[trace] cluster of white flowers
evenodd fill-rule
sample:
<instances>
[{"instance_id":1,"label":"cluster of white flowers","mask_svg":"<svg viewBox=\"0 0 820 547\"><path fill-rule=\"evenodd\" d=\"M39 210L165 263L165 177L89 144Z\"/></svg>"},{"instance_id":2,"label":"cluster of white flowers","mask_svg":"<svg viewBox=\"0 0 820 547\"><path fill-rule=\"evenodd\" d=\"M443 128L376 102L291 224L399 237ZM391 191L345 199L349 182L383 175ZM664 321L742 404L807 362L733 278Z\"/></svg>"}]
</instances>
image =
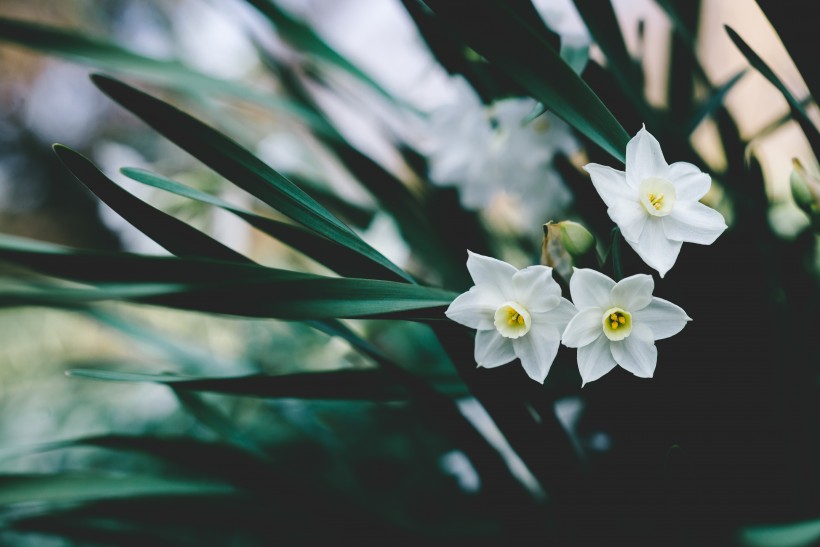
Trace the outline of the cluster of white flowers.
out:
<instances>
[{"instance_id":1,"label":"cluster of white flowers","mask_svg":"<svg viewBox=\"0 0 820 547\"><path fill-rule=\"evenodd\" d=\"M690 319L684 310L668 301L653 296L654 280L650 275L638 274L616 281L592 269L575 269L570 281L571 302L561 297L561 289L552 276L552 267L532 266L519 271L508 263L469 252L467 266L475 285L453 301L446 312L448 318L476 330L475 359L480 367L497 367L518 358L529 377L539 382L545 381L560 344L578 349L577 360L583 384L598 379L618 365L640 378L653 377L657 361L656 341L679 333ZM673 266L683 241L710 244L727 228L722 216L698 201L709 190L711 178L689 163L666 164L659 143L644 128L627 145L626 172L595 164L586 165L595 187L607 205L610 217L618 224L626 240L648 265L658 270L662 277Z\"/></svg>"},{"instance_id":2,"label":"cluster of white flowers","mask_svg":"<svg viewBox=\"0 0 820 547\"><path fill-rule=\"evenodd\" d=\"M459 189L461 202L466 208L474 210L486 208L496 196L503 192L521 200L523 215L543 221L544 215L560 211L570 203L571 195L552 166L553 158L560 153L569 155L578 150L578 144L566 123L548 112L527 124L526 119L534 112L537 103L528 99L507 99L485 106L470 85L462 78L454 78L455 97L451 103L434 111L431 120L430 137L424 147L430 163L430 178L434 183L444 186L454 186Z\"/></svg>"}]
</instances>

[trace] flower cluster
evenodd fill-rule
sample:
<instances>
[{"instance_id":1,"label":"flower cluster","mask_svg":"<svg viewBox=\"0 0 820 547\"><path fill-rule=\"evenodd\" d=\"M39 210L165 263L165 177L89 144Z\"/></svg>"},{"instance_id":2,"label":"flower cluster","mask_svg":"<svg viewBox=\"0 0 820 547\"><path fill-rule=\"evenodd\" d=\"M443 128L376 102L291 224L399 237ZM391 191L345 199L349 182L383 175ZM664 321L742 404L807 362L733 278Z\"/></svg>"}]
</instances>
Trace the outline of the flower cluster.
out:
<instances>
[{"instance_id":1,"label":"flower cluster","mask_svg":"<svg viewBox=\"0 0 820 547\"><path fill-rule=\"evenodd\" d=\"M552 267L534 266L519 270L504 262L468 251L467 266L475 286L454 300L445 313L449 318L476 330L475 359L479 366L491 368L519 359L529 377L539 382L545 381L560 344L577 349L578 367L584 384L599 379L618 365L638 377L653 377L657 361L656 341L679 333L691 318L678 306L653 295L654 283L652 276L644 274L632 275L617 282L593 269L575 269L570 281L571 302L561 296L561 289L552 276ZM697 201L710 189L710 177L688 163L667 164L657 141L644 128L627 145L626 172L595 164L585 166L595 187L607 205L610 217L617 223L625 239L645 262L663 276L673 266L683 241L710 245L726 228L722 215Z\"/></svg>"}]
</instances>

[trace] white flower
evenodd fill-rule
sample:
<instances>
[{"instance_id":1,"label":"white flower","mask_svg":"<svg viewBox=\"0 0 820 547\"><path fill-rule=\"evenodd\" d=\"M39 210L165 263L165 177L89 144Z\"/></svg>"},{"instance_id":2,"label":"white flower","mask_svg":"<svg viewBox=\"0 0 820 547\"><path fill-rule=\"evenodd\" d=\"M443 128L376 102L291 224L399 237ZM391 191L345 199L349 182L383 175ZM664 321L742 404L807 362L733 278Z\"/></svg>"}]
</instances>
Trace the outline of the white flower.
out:
<instances>
[{"instance_id":1,"label":"white flower","mask_svg":"<svg viewBox=\"0 0 820 547\"><path fill-rule=\"evenodd\" d=\"M597 191L607 205L610 218L619 226L624 238L647 264L658 271L661 277L674 265L683 241L707 245L712 243L727 227L722 214L698 202L710 188L711 178L690 163L678 162L667 165L658 141L643 127L627 144L625 172L597 164L589 164L585 166Z\"/></svg>"},{"instance_id":2,"label":"white flower","mask_svg":"<svg viewBox=\"0 0 820 547\"><path fill-rule=\"evenodd\" d=\"M578 365L584 384L598 379L618 365L639 377L648 378L653 376L657 359L657 350L653 341L670 337L681 331L687 322L691 320L681 308L665 300L651 296L655 285L652 276L644 274L633 275L616 283L608 277L592 269L576 269L570 281L570 290L573 301L579 311L563 332L562 341L566 346L578 348Z\"/></svg>"},{"instance_id":3,"label":"white flower","mask_svg":"<svg viewBox=\"0 0 820 547\"><path fill-rule=\"evenodd\" d=\"M431 118L430 138L421 145L429 158L431 180L438 185L457 187L464 208L475 210L486 208L501 192L520 198L525 207L521 211L524 215L537 214L534 229L539 229L548 215L557 213L571 201L571 194L551 165L556 153L573 154L579 146L567 124L551 114L545 114L530 123L524 121L534 110L536 103L529 99L505 99L487 107L464 79L453 78L454 100L434 111Z\"/></svg>"},{"instance_id":4,"label":"white flower","mask_svg":"<svg viewBox=\"0 0 820 547\"><path fill-rule=\"evenodd\" d=\"M544 266L532 266L519 270L505 262L468 251L467 267L475 284L469 291L456 298L445 312L450 319L471 328L477 329L475 348L475 358L478 366L491 368L506 364L517 357L530 378L543 383L560 346L561 334L577 310L569 301L561 297L561 289L552 277L552 268Z\"/></svg>"}]
</instances>

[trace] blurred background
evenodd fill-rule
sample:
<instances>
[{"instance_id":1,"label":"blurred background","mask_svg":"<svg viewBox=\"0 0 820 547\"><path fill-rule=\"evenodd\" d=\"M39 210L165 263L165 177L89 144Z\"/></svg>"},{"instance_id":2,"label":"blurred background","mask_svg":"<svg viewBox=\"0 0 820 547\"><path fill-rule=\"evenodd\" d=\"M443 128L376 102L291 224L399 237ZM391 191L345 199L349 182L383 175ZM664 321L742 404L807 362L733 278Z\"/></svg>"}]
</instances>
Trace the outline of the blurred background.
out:
<instances>
[{"instance_id":1,"label":"blurred background","mask_svg":"<svg viewBox=\"0 0 820 547\"><path fill-rule=\"evenodd\" d=\"M655 294L681 304L696 321L678 338L660 344L658 375L650 389L621 371L578 392L572 354L561 354L543 392L595 486L580 487L601 534L634 545L718 544L775 545L758 528L818 518L818 350L812 302L817 303L818 241L791 195L792 157L818 171L808 142L781 93L749 65L722 28L728 24L747 40L798 98L809 97L808 87L755 0L703 0L681 9L696 29L696 54L708 80L717 87L741 74L722 99L743 148L727 150L717 114L698 122L688 141L716 176L707 202L725 215L731 229L714 247L687 249ZM275 458L313 489L347 492L357 507L378 507L403 529L421 530L419 537L504 538L478 493L483 486L466 456L403 403L312 401L178 393L161 384L100 382L65 375L73 368L221 376L367 368L373 364L346 345L301 323L241 319L114 303L81 312L44 308L2 308L0 317L0 464L4 473L95 472L165 476L174 465L145 455L85 445L34 453L22 448L88 436L152 435L219 443ZM309 84L311 96L348 142L414 189L425 184L414 162L426 160L435 189L470 212L494 239L493 254L520 267L538 262L543 222L587 215L565 173L599 157L558 118L542 117L535 148L484 167L494 180L461 186L472 171L463 156L480 149L487 100L438 62L399 0L277 0L276 5L303 22L392 96L390 101L342 71L324 71ZM60 142L86 155L124 188L265 265L326 274L329 270L269 238L222 210L143 186L118 173L124 166L151 169L249 210L270 212L258 200L227 183L100 93L87 76L111 67L85 63L82 54L61 57L23 47L0 23L0 232L79 248L161 254L166 252L89 193L59 163L50 146ZM248 2L194 0L2 1L0 17L66 29L154 59L175 60L218 81L236 82L274 98L287 87L271 65L310 75L316 67ZM401 233L401 228L292 111L232 99L205 86L174 89L136 77L135 82L218 128L326 203L387 257L426 281L462 291L464 281L442 276ZM10 544L258 544L276 537L246 499L248 515L188 527L184 508L170 524L155 514L131 521L121 514L145 512L145 505L120 510L38 522L39 508L11 504L2 514L0 541ZM550 499L453 372L446 356L426 326L358 320L353 327L388 348L457 401L462 412L499 448L511 470L536 498ZM612 1L629 53L643 67L645 99L657 111L677 112L674 22L661 4L648 0ZM581 73L632 135L641 127L601 75L608 62L570 0L536 0L536 9L549 27L590 59ZM761 192L752 226L744 223L745 205L733 197L740 187ZM502 104L490 116L502 127L508 111L520 123L536 103ZM539 199L531 198L520 167L530 159L538 163ZM756 175L725 174L751 162L761 169ZM695 83L688 105L708 96L708 88ZM628 274L646 270L627 248ZM185 502L191 514L209 515L219 510ZM265 507L299 515L281 499ZM591 228L605 242L605 215ZM807 112L817 125L817 105L808 101ZM6 263L3 274L19 277L19 268ZM280 534L302 534L292 522ZM159 513L166 498L147 504ZM102 534L99 519L116 524ZM117 497L89 494L92 501Z\"/></svg>"}]
</instances>

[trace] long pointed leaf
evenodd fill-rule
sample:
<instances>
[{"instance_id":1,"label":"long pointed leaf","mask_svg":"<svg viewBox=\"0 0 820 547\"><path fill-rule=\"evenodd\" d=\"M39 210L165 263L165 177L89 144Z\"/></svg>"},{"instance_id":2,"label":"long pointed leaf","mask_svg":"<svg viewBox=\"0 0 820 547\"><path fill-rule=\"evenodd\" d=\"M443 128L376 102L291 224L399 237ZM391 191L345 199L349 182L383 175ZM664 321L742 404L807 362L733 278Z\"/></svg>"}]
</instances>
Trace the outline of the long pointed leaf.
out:
<instances>
[{"instance_id":1,"label":"long pointed leaf","mask_svg":"<svg viewBox=\"0 0 820 547\"><path fill-rule=\"evenodd\" d=\"M426 4L450 24L453 29L472 47L560 117L618 160L625 161L625 147L630 137L612 114L583 80L562 60L557 52L528 24L515 16L503 2L495 0L481 0L467 4L445 0L425 0Z\"/></svg>"},{"instance_id":2,"label":"long pointed leaf","mask_svg":"<svg viewBox=\"0 0 820 547\"><path fill-rule=\"evenodd\" d=\"M303 253L307 256L344 276L368 278L400 279L394 272L331 240L303 228L268 218L234 206L214 196L141 169L123 168L121 172L135 181L201 202L210 204L232 213L241 218L255 228Z\"/></svg>"},{"instance_id":3,"label":"long pointed leaf","mask_svg":"<svg viewBox=\"0 0 820 547\"><path fill-rule=\"evenodd\" d=\"M112 43L65 29L0 17L0 40L7 41L41 52L67 58L74 61L85 63L121 74L133 75L144 81L174 88L199 96L210 94L229 96L295 117L321 133L326 125L312 113L294 102L274 97L271 93L250 88L235 82L214 78L198 72L175 60L161 60L143 56L122 48Z\"/></svg>"},{"instance_id":4,"label":"long pointed leaf","mask_svg":"<svg viewBox=\"0 0 820 547\"><path fill-rule=\"evenodd\" d=\"M216 393L269 398L286 398L340 400L388 401L407 400L408 394L395 383L388 374L379 369L345 370L277 375L252 375L236 377L188 377L176 375L133 373L93 369L71 369L67 375L97 380L121 382L146 382L166 384L177 390L211 392Z\"/></svg>"},{"instance_id":5,"label":"long pointed leaf","mask_svg":"<svg viewBox=\"0 0 820 547\"><path fill-rule=\"evenodd\" d=\"M95 167L93 163L75 151L61 145L55 145L54 150L60 160L76 178L105 203L140 231L170 252L180 257L201 257L219 260L249 263L249 259L183 222L147 204L120 187Z\"/></svg>"},{"instance_id":6,"label":"long pointed leaf","mask_svg":"<svg viewBox=\"0 0 820 547\"><path fill-rule=\"evenodd\" d=\"M97 474L81 474L50 474L4 475L0 476L0 505L4 505L29 502L75 502L107 498L117 498L156 495L201 495L228 494L234 492L234 488L223 484L199 480L166 479L154 476L117 476Z\"/></svg>"},{"instance_id":7,"label":"long pointed leaf","mask_svg":"<svg viewBox=\"0 0 820 547\"><path fill-rule=\"evenodd\" d=\"M801 102L795 98L791 92L759 55L728 25L723 26L731 39L752 66L757 70L773 85L778 89L789 104L793 116L807 137L816 157L820 157L820 133L809 117Z\"/></svg>"},{"instance_id":8,"label":"long pointed leaf","mask_svg":"<svg viewBox=\"0 0 820 547\"><path fill-rule=\"evenodd\" d=\"M373 248L368 245L348 227L290 181L278 173L234 141L189 115L151 96L118 81L101 75L93 75L92 80L103 92L139 117L164 136L238 186L249 192L295 221L325 237L334 240L369 259L380 264L406 280L413 281L408 275Z\"/></svg>"}]
</instances>

